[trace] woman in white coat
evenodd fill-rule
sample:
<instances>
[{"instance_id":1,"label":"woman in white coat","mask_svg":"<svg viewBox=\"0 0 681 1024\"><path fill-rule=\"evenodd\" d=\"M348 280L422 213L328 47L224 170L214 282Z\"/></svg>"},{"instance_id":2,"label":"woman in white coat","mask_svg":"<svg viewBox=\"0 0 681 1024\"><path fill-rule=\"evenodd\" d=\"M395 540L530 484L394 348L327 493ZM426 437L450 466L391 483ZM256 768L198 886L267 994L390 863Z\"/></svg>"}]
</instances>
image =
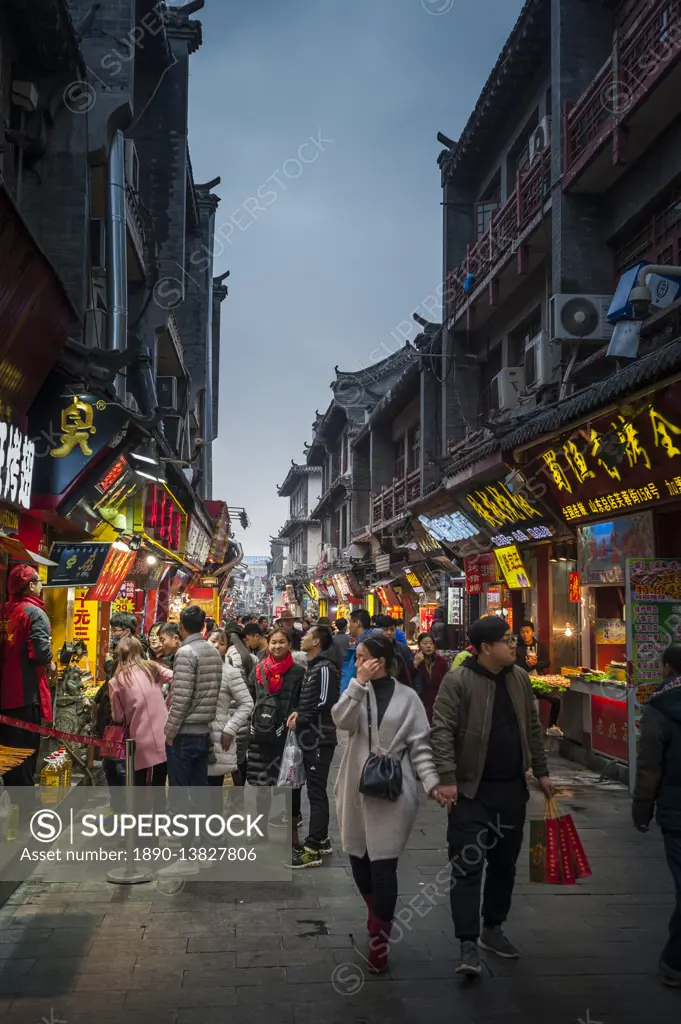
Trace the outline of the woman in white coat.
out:
<instances>
[{"instance_id":1,"label":"woman in white coat","mask_svg":"<svg viewBox=\"0 0 681 1024\"><path fill-rule=\"evenodd\" d=\"M214 761L208 765L209 786L223 787L226 773L232 774L238 772L237 746L237 735L248 723L253 707L253 701L241 671L233 665L227 657L227 638L223 630L216 630L207 638L219 651L223 659L223 671L215 718L211 725L210 730Z\"/></svg>"},{"instance_id":2,"label":"woman in white coat","mask_svg":"<svg viewBox=\"0 0 681 1024\"><path fill-rule=\"evenodd\" d=\"M356 675L331 712L336 726L349 734L335 788L336 805L343 850L348 854L355 882L368 907L367 927L371 938L368 961L371 970L377 972L386 968L391 927L398 895L397 870L398 859L405 848L418 812L418 779L429 796L436 797L439 780L434 764L429 738L430 730L425 710L416 692L393 677L394 644L381 632L370 633L357 647L355 667ZM390 755L401 762L403 781L401 794L395 802L358 792L363 769L370 752ZM371 742L369 734L369 705L371 717Z\"/></svg>"}]
</instances>

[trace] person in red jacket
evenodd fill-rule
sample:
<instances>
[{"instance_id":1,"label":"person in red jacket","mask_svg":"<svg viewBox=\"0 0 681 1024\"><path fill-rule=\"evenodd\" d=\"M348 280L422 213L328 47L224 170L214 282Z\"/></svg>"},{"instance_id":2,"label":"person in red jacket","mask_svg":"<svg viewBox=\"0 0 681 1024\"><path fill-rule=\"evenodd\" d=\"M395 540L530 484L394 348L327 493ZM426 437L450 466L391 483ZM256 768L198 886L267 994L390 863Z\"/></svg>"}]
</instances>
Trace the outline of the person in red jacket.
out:
<instances>
[{"instance_id":1,"label":"person in red jacket","mask_svg":"<svg viewBox=\"0 0 681 1024\"><path fill-rule=\"evenodd\" d=\"M4 715L29 723L40 724L42 718L48 722L52 721L52 706L47 671L53 667L50 622L41 598L42 582L34 566L20 565L13 568L8 577L7 634L2 656L2 673L0 689L0 706ZM40 735L22 729L3 725L0 730L0 742L9 746L35 750L34 754L4 775L4 783L8 786L34 786Z\"/></svg>"}]
</instances>

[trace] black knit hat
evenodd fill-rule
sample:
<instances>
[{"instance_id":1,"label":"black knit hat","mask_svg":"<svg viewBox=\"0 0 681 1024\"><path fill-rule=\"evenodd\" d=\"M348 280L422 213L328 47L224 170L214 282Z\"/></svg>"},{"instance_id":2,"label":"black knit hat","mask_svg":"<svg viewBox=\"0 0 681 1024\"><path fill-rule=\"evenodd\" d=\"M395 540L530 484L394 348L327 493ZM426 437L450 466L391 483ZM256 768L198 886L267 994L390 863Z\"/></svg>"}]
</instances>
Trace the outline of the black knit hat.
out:
<instances>
[{"instance_id":1,"label":"black knit hat","mask_svg":"<svg viewBox=\"0 0 681 1024\"><path fill-rule=\"evenodd\" d=\"M479 619L472 623L469 629L468 633L471 643L476 649L479 652L483 643L493 644L503 639L509 629L508 623L504 617L495 615L490 615Z\"/></svg>"}]
</instances>

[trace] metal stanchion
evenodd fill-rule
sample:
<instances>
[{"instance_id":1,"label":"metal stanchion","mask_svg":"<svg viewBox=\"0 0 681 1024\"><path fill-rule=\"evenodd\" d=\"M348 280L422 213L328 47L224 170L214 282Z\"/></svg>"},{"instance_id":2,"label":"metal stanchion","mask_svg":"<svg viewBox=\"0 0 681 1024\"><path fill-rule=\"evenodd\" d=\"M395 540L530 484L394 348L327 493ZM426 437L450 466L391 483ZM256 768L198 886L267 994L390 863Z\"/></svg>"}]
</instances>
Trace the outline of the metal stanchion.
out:
<instances>
[{"instance_id":1,"label":"metal stanchion","mask_svg":"<svg viewBox=\"0 0 681 1024\"><path fill-rule=\"evenodd\" d=\"M107 881L116 884L137 884L151 882L153 878L153 872L145 870L142 864L135 861L135 837L131 830L126 836L126 859L124 867L113 869L107 873ZM126 798L127 810L132 813L133 809L132 792L131 788L136 784L134 776L135 744L135 739L126 739L125 744Z\"/></svg>"}]
</instances>

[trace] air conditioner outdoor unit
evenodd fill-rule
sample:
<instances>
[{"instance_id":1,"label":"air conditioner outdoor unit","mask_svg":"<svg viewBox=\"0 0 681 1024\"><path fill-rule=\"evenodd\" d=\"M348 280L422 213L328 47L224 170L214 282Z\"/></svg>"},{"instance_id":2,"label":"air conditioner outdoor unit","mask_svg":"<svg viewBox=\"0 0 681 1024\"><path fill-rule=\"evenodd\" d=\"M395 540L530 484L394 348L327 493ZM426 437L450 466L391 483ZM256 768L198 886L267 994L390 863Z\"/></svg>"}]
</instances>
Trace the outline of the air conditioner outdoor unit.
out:
<instances>
[{"instance_id":1,"label":"air conditioner outdoor unit","mask_svg":"<svg viewBox=\"0 0 681 1024\"><path fill-rule=\"evenodd\" d=\"M337 560L338 556L338 550L336 547L329 544L324 544L324 553L326 557L328 562L332 562Z\"/></svg>"},{"instance_id":2,"label":"air conditioner outdoor unit","mask_svg":"<svg viewBox=\"0 0 681 1024\"><path fill-rule=\"evenodd\" d=\"M100 277L106 273L106 229L105 222L101 219L94 218L90 220L90 245L91 265L92 273Z\"/></svg>"},{"instance_id":3,"label":"air conditioner outdoor unit","mask_svg":"<svg viewBox=\"0 0 681 1024\"><path fill-rule=\"evenodd\" d=\"M139 192L139 160L135 144L132 139L125 139L125 175L128 185L132 188L134 192Z\"/></svg>"},{"instance_id":4,"label":"air conditioner outdoor unit","mask_svg":"<svg viewBox=\"0 0 681 1024\"><path fill-rule=\"evenodd\" d=\"M177 377L171 376L161 376L156 378L156 388L159 407L163 409L176 410L178 406L178 381Z\"/></svg>"},{"instance_id":5,"label":"air conditioner outdoor unit","mask_svg":"<svg viewBox=\"0 0 681 1024\"><path fill-rule=\"evenodd\" d=\"M528 391L548 386L552 383L556 366L554 357L557 347L552 345L548 331L541 331L538 335L526 344L524 359L524 379L525 387Z\"/></svg>"},{"instance_id":6,"label":"air conditioner outdoor unit","mask_svg":"<svg viewBox=\"0 0 681 1024\"><path fill-rule=\"evenodd\" d=\"M545 116L529 138L529 148L528 152L530 165L550 144L551 138L551 117Z\"/></svg>"},{"instance_id":7,"label":"air conditioner outdoor unit","mask_svg":"<svg viewBox=\"0 0 681 1024\"><path fill-rule=\"evenodd\" d=\"M501 411L517 408L520 394L524 391L524 369L520 367L505 367L492 380L490 386L490 406L493 411Z\"/></svg>"},{"instance_id":8,"label":"air conditioner outdoor unit","mask_svg":"<svg viewBox=\"0 0 681 1024\"><path fill-rule=\"evenodd\" d=\"M551 339L566 341L601 341L610 340L614 326L606 319L612 299L612 295L574 295L556 294L550 299L551 313Z\"/></svg>"}]
</instances>

